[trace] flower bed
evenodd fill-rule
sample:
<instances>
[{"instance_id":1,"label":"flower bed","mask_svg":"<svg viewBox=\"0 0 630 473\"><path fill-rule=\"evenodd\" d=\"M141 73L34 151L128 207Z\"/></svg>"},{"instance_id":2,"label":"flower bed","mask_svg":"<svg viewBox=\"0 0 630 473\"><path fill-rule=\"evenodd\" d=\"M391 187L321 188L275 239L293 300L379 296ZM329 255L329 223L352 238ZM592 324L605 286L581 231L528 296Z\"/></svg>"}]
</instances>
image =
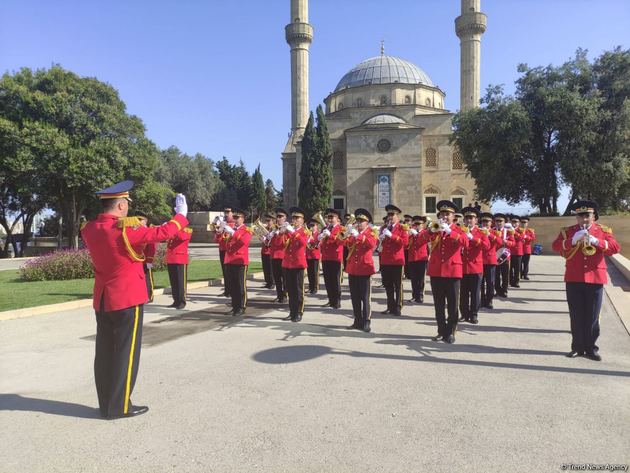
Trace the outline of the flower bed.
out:
<instances>
[{"instance_id":1,"label":"flower bed","mask_svg":"<svg viewBox=\"0 0 630 473\"><path fill-rule=\"evenodd\" d=\"M92 278L94 274L90 256L87 249L79 250L63 250L55 251L28 261L20 269L20 279L27 281L60 280L79 279Z\"/></svg>"}]
</instances>

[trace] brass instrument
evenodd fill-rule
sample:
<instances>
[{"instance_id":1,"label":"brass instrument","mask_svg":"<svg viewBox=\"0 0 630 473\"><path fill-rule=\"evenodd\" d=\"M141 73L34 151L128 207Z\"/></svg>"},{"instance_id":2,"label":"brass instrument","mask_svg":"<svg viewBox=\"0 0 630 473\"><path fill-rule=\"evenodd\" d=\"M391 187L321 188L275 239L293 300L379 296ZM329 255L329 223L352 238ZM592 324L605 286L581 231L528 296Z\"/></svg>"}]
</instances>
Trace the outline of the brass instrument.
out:
<instances>
[{"instance_id":1,"label":"brass instrument","mask_svg":"<svg viewBox=\"0 0 630 473\"><path fill-rule=\"evenodd\" d=\"M382 232L386 229L387 229L391 231L392 224L391 226L391 220L388 219L388 223L387 224L380 232L379 238L379 242L377 246L376 251L380 253L381 252L383 243L386 237L384 236L383 236Z\"/></svg>"},{"instance_id":2,"label":"brass instrument","mask_svg":"<svg viewBox=\"0 0 630 473\"><path fill-rule=\"evenodd\" d=\"M596 247L591 244L590 241L590 235L588 231L587 225L583 225L583 229L587 232L583 240L582 245L582 253L586 256L593 256L596 252Z\"/></svg>"},{"instance_id":3,"label":"brass instrument","mask_svg":"<svg viewBox=\"0 0 630 473\"><path fill-rule=\"evenodd\" d=\"M490 232L488 228L482 227L480 227L480 230L484 235L489 236Z\"/></svg>"},{"instance_id":4,"label":"brass instrument","mask_svg":"<svg viewBox=\"0 0 630 473\"><path fill-rule=\"evenodd\" d=\"M345 226L342 227L342 236L344 239L349 237L352 230L353 229L356 222L356 218L354 214L350 214L348 218L345 223Z\"/></svg>"},{"instance_id":5,"label":"brass instrument","mask_svg":"<svg viewBox=\"0 0 630 473\"><path fill-rule=\"evenodd\" d=\"M471 230L468 226L464 225L460 225L460 229L465 233L469 233L470 229Z\"/></svg>"},{"instance_id":6,"label":"brass instrument","mask_svg":"<svg viewBox=\"0 0 630 473\"><path fill-rule=\"evenodd\" d=\"M312 218L317 221L317 222L320 226L322 230L327 226L327 224L322 214L324 213L320 211L319 211L315 214L314 214Z\"/></svg>"},{"instance_id":7,"label":"brass instrument","mask_svg":"<svg viewBox=\"0 0 630 473\"><path fill-rule=\"evenodd\" d=\"M266 227L261 221L259 217L252 225L252 230L255 235L261 240L269 234L269 230Z\"/></svg>"},{"instance_id":8,"label":"brass instrument","mask_svg":"<svg viewBox=\"0 0 630 473\"><path fill-rule=\"evenodd\" d=\"M440 220L431 223L430 228L431 231L436 232L440 230L441 226L441 219L438 219Z\"/></svg>"},{"instance_id":9,"label":"brass instrument","mask_svg":"<svg viewBox=\"0 0 630 473\"><path fill-rule=\"evenodd\" d=\"M210 223L210 231L216 232L218 227L222 226L222 225L225 221L224 217L222 216L216 216L212 223Z\"/></svg>"}]
</instances>

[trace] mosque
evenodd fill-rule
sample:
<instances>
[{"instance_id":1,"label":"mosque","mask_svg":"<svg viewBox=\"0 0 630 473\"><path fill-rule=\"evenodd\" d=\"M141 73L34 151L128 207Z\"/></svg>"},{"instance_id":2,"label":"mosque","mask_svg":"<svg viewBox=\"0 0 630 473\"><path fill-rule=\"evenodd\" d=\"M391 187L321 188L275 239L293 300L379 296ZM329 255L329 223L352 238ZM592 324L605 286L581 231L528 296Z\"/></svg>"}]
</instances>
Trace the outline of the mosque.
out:
<instances>
[{"instance_id":1,"label":"mosque","mask_svg":"<svg viewBox=\"0 0 630 473\"><path fill-rule=\"evenodd\" d=\"M334 181L332 207L341 211L365 208L376 217L384 214L384 207L391 201L409 214L434 215L438 200L449 199L461 207L475 200L473 180L466 173L460 153L449 143L453 113L444 108L445 94L420 67L404 59L387 55L381 45L381 54L358 64L343 76L331 94L325 98L325 112L333 150L333 171ZM283 169L283 193L285 206L296 205L301 161L301 141L309 114L308 86L309 72L308 53L313 37L313 28L308 22L308 0L291 0L291 22L285 28L286 38L291 48L292 120L290 137L282 155ZM486 27L486 15L480 12L480 0L461 0L461 15L455 21L455 29L461 45L460 82L460 104L462 111L479 105L480 94L480 42Z\"/></svg>"}]
</instances>

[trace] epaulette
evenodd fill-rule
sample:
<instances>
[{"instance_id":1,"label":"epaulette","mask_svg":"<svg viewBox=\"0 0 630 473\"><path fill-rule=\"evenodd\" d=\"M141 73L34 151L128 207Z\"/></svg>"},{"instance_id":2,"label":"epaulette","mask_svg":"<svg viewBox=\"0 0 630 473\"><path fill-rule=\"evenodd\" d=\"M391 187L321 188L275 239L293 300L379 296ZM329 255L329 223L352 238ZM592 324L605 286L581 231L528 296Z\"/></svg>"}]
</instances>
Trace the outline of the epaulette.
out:
<instances>
[{"instance_id":1,"label":"epaulette","mask_svg":"<svg viewBox=\"0 0 630 473\"><path fill-rule=\"evenodd\" d=\"M600 225L601 229L606 233L608 233L612 234L612 228L604 225Z\"/></svg>"},{"instance_id":2,"label":"epaulette","mask_svg":"<svg viewBox=\"0 0 630 473\"><path fill-rule=\"evenodd\" d=\"M118 227L121 228L132 227L137 228L141 226L140 220L136 217L135 216L133 217L123 217L119 218L118 223Z\"/></svg>"},{"instance_id":3,"label":"epaulette","mask_svg":"<svg viewBox=\"0 0 630 473\"><path fill-rule=\"evenodd\" d=\"M193 233L193 229L190 227L185 227L183 230L184 232L192 234Z\"/></svg>"}]
</instances>

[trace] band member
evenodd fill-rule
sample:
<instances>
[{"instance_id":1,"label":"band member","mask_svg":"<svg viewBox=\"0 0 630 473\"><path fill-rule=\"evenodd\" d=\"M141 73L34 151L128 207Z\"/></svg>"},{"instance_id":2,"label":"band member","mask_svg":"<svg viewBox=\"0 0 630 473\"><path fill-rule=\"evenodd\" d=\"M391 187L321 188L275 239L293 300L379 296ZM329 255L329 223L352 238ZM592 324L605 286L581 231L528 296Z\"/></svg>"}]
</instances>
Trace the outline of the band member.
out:
<instances>
[{"instance_id":1,"label":"band member","mask_svg":"<svg viewBox=\"0 0 630 473\"><path fill-rule=\"evenodd\" d=\"M143 263L147 292L149 299L147 303L153 302L154 296L154 281L152 268L155 254L157 249L157 243L153 242L145 245L143 249L143 252L145 259ZM133 213L138 219L140 223L143 227L148 227L148 216L143 212L137 211Z\"/></svg>"},{"instance_id":2,"label":"band member","mask_svg":"<svg viewBox=\"0 0 630 473\"><path fill-rule=\"evenodd\" d=\"M267 212L264 217L264 225L269 233L262 238L261 253L261 258L265 283L263 287L271 290L274 287L274 283L272 267L272 249L270 245L271 241L269 234L273 231L275 215Z\"/></svg>"},{"instance_id":3,"label":"band member","mask_svg":"<svg viewBox=\"0 0 630 473\"><path fill-rule=\"evenodd\" d=\"M373 253L378 242L376 229L369 227L373 217L367 210L359 208L355 211L356 225L351 231L349 237L344 240L344 245L349 249L346 270L349 276L349 286L354 316L354 322L348 329L360 329L366 332L371 332L371 276L375 273Z\"/></svg>"},{"instance_id":4,"label":"band member","mask_svg":"<svg viewBox=\"0 0 630 473\"><path fill-rule=\"evenodd\" d=\"M385 286L382 277L381 269L382 263L382 257L381 259L382 252L382 248L378 245L376 251L378 255L379 267L378 271L381 276L381 282L380 286L377 287L381 288L385 288ZM386 214L382 219L382 224L379 228L379 236L383 230L387 227L388 219L387 215Z\"/></svg>"},{"instance_id":5,"label":"band member","mask_svg":"<svg viewBox=\"0 0 630 473\"><path fill-rule=\"evenodd\" d=\"M501 232L492 228L493 214L485 212L481 214L482 230L488 236L489 244L489 248L483 251L483 275L481 289L481 306L491 309L493 309L493 298L495 290L495 274L497 267L497 251L503 245L503 241L501 237Z\"/></svg>"},{"instance_id":6,"label":"band member","mask_svg":"<svg viewBox=\"0 0 630 473\"><path fill-rule=\"evenodd\" d=\"M234 227L233 213L231 207L225 207L220 222L217 221L215 225L215 241L219 246L219 254L223 280L224 280L224 291L221 295L226 297L230 297L229 287L225 284L224 261L225 253L226 249L225 244L228 236L224 231L226 226Z\"/></svg>"},{"instance_id":7,"label":"band member","mask_svg":"<svg viewBox=\"0 0 630 473\"><path fill-rule=\"evenodd\" d=\"M308 224L310 235L307 241L306 253L307 265L307 270L309 289L309 294L317 294L319 287L319 270L321 255L318 239L319 234L318 227L318 221L315 219L310 219Z\"/></svg>"},{"instance_id":8,"label":"band member","mask_svg":"<svg viewBox=\"0 0 630 473\"><path fill-rule=\"evenodd\" d=\"M182 309L186 306L187 292L187 268L189 261L188 246L192 236L192 228L186 227L178 232L174 237L168 240L167 244L166 259L173 303L167 307L173 307L177 309Z\"/></svg>"},{"instance_id":9,"label":"band member","mask_svg":"<svg viewBox=\"0 0 630 473\"><path fill-rule=\"evenodd\" d=\"M514 231L513 235L515 243L511 252L510 265L509 283L511 287L520 288L520 273L522 257L524 252L523 245L523 241L524 233L520 226L520 217L511 214L510 219L510 223L506 223L506 227Z\"/></svg>"},{"instance_id":10,"label":"band member","mask_svg":"<svg viewBox=\"0 0 630 473\"><path fill-rule=\"evenodd\" d=\"M244 224L246 215L242 210L234 210L233 214L234 222L234 227L226 226L225 230L228 235L226 243L225 266L226 279L230 288L232 309L227 315L240 316L244 314L247 306L247 293L246 282L249 259L249 246L253 231Z\"/></svg>"},{"instance_id":11,"label":"band member","mask_svg":"<svg viewBox=\"0 0 630 473\"><path fill-rule=\"evenodd\" d=\"M572 205L572 213L576 215L577 224L563 228L552 245L553 250L560 253L566 260L565 280L572 338L571 350L566 356L572 358L578 356L583 356L596 361L602 361L596 342L600 332L599 319L603 294L603 285L607 283L607 274L605 256L611 256L619 252L620 248L610 228L596 223L599 217L597 204L593 201L581 200Z\"/></svg>"},{"instance_id":12,"label":"band member","mask_svg":"<svg viewBox=\"0 0 630 473\"><path fill-rule=\"evenodd\" d=\"M507 298L508 296L508 288L510 261L510 253L515 244L514 235L514 230L506 227L506 214L498 213L494 215L495 229L499 232L502 243L498 251L505 251L505 255L501 257L497 256L497 266L495 274L495 292L498 297Z\"/></svg>"},{"instance_id":13,"label":"band member","mask_svg":"<svg viewBox=\"0 0 630 473\"><path fill-rule=\"evenodd\" d=\"M424 228L427 218L422 216L414 216L412 219L412 227L409 231L408 256L409 257L408 268L412 286L412 298L409 302L423 303L424 297L425 281L426 269L428 261L428 239L422 237L422 232L429 232Z\"/></svg>"},{"instance_id":14,"label":"band member","mask_svg":"<svg viewBox=\"0 0 630 473\"><path fill-rule=\"evenodd\" d=\"M275 208L276 220L276 229L269 234L270 241L270 246L272 250L272 269L276 290L277 297L274 301L281 303L285 303L287 299L285 273L282 264L285 254L285 249L288 238L288 234L284 231L287 225L287 212L282 208Z\"/></svg>"},{"instance_id":15,"label":"band member","mask_svg":"<svg viewBox=\"0 0 630 473\"><path fill-rule=\"evenodd\" d=\"M454 343L458 319L458 299L460 288L460 282L463 276L462 265L462 249L468 246L469 239L454 222L454 214L459 210L452 202L444 200L437 203L438 222L431 225L429 233L423 235L430 242L431 248L428 269L434 301L436 319L438 327L438 334L432 338L435 342L442 340L448 343ZM444 313L448 307L448 320Z\"/></svg>"},{"instance_id":16,"label":"band member","mask_svg":"<svg viewBox=\"0 0 630 473\"><path fill-rule=\"evenodd\" d=\"M407 245L404 249L405 264L404 265L404 276L406 279L410 279L409 272L409 246ZM412 226L412 222L413 218L410 214L405 214L403 217L403 223L409 228L413 227Z\"/></svg>"},{"instance_id":17,"label":"band member","mask_svg":"<svg viewBox=\"0 0 630 473\"><path fill-rule=\"evenodd\" d=\"M409 235L408 228L401 223L399 217L401 210L393 204L388 204L385 208L387 212L388 220L387 225L379 235L379 239L381 243L381 273L387 296L387 309L381 313L386 314L391 314L397 316L401 316L401 312L403 305L403 288L402 284L404 263L404 249L408 244Z\"/></svg>"},{"instance_id":18,"label":"band member","mask_svg":"<svg viewBox=\"0 0 630 473\"><path fill-rule=\"evenodd\" d=\"M536 239L536 237L534 229L528 227L530 218L526 216L520 219L524 234L523 239L523 254L521 266L521 279L528 280L529 266L530 259L532 252L532 244Z\"/></svg>"},{"instance_id":19,"label":"band member","mask_svg":"<svg viewBox=\"0 0 630 473\"><path fill-rule=\"evenodd\" d=\"M460 227L469 241L468 245L462 250L462 263L463 275L460 290L460 302L459 306L461 315L459 321L467 321L477 325L478 322L478 312L481 300L481 286L483 274L483 253L490 248L490 243L487 235L479 229L477 225L479 213L473 206L462 209L464 217L464 224Z\"/></svg>"},{"instance_id":20,"label":"band member","mask_svg":"<svg viewBox=\"0 0 630 473\"><path fill-rule=\"evenodd\" d=\"M345 271L346 262L348 254L348 248L344 245L342 245L343 256L342 263L343 261L342 268L342 280L343 278L343 271ZM347 226L352 216L350 213L346 213L343 218L344 226Z\"/></svg>"},{"instance_id":21,"label":"band member","mask_svg":"<svg viewBox=\"0 0 630 473\"><path fill-rule=\"evenodd\" d=\"M188 224L186 199L181 193L176 196L175 215L167 224L149 228L140 225L137 218L127 217L129 209L129 192L133 186L133 181L125 181L97 192L102 204L102 213L93 221L88 222L80 232L90 254L95 272L93 303L97 324L94 367L94 373L100 413L102 417L110 419L139 415L148 411L148 407L133 405L130 398L134 388L140 359L144 305L148 299L144 279L142 249L145 244L163 241L176 235L179 230Z\"/></svg>"},{"instance_id":22,"label":"band member","mask_svg":"<svg viewBox=\"0 0 630 473\"><path fill-rule=\"evenodd\" d=\"M282 265L285 271L286 283L290 309L289 314L285 319L294 322L298 322L302 320L304 309L304 272L307 266L306 259L306 246L310 232L304 228L304 213L302 209L297 207L290 208L291 218L291 224L285 226L284 230L287 236L286 250Z\"/></svg>"},{"instance_id":23,"label":"band member","mask_svg":"<svg viewBox=\"0 0 630 473\"><path fill-rule=\"evenodd\" d=\"M454 216L454 218L453 223L458 226L458 227L462 225L463 219L463 214L458 212L456 212Z\"/></svg>"},{"instance_id":24,"label":"band member","mask_svg":"<svg viewBox=\"0 0 630 473\"><path fill-rule=\"evenodd\" d=\"M341 226L339 222L339 213L335 210L330 208L326 210L327 227L318 235L322 266L328 301L324 306L338 309L341 305L341 291L343 248L343 242L339 237L341 230Z\"/></svg>"}]
</instances>

